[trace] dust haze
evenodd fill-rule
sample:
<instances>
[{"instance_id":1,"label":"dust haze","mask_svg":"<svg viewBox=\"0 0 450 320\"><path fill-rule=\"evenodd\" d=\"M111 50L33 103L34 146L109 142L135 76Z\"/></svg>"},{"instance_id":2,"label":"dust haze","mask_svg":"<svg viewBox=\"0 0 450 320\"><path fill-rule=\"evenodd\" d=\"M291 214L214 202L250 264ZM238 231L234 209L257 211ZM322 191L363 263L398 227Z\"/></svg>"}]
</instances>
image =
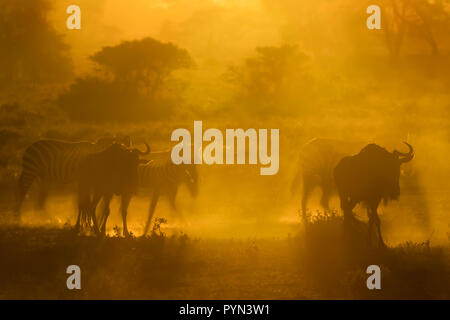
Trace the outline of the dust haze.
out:
<instances>
[{"instance_id":1,"label":"dust haze","mask_svg":"<svg viewBox=\"0 0 450 320\"><path fill-rule=\"evenodd\" d=\"M218 282L210 293L200 275L192 273L198 286L180 298L375 298L366 293L323 283L307 284L304 292L290 287L302 285L302 272L323 278L328 260L310 252L332 242L341 217L339 198L333 194L328 214L320 205L321 190L315 189L308 204L309 215L325 225L305 233L300 210L302 187L291 194L291 184L298 171L304 145L314 138L331 138L363 146L373 142L387 149L406 152L404 140L414 147L415 159L401 167L399 200L380 205L379 212L384 239L392 249L391 256L370 252L396 275L402 272L396 254L408 257L404 245L427 247L426 260L410 262L431 266L427 272L441 271L448 281L450 186L450 92L450 2L421 0L380 1L382 30L368 30L366 8L373 2L350 0L315 1L299 0L120 0L78 1L82 13L81 30L67 30L66 25L68 0L35 0L32 4L24 0L0 0L0 47L9 49L0 51L0 221L5 232L0 242L17 243L6 236L36 237L44 242L75 224L77 212L75 184L51 186L43 209L36 206L40 183L33 185L22 207L20 224L11 221L18 177L22 169L21 157L27 146L40 139L93 142L103 137L129 135L137 148L148 142L153 151L167 151L175 144L169 140L173 130L184 127L193 132L193 120L202 120L204 129L253 128L280 129L280 170L275 176L260 176L259 165L198 165L199 195L193 198L185 185L180 186L175 210L164 196L158 202L154 217L167 219L154 232L154 237L167 238L170 256L159 256L157 264L138 265L146 270L179 263L190 270L199 258L201 268L224 264L223 275L234 268L226 261L238 261L243 273L257 270L254 280L266 283L266 288L255 289L244 280L224 278L223 283L233 283L227 291ZM95 271L90 279L91 290L82 297L53 292L51 288L22 295L11 281L1 293L1 297L124 298L123 293L114 291L113 279L101 278L98 270L90 266ZM129 230L137 237L142 233L149 210L151 192L140 189L128 208ZM449 292L440 287L434 279L428 292L407 292L391 290L384 298L449 298ZM176 283L157 283L155 291L136 290L144 298L174 298L170 291L184 281L182 270L173 269ZM119 241L122 224L119 201L114 197L107 227L109 238ZM280 293L268 289L273 283L264 268L271 268L280 274L292 272L295 286L284 283ZM350 255L350 262L328 273L331 277L340 272L354 272L352 282L360 276L364 263ZM357 206L355 213L358 219L367 222L364 206ZM155 249L144 242L137 244L138 252ZM105 294L94 288L98 281L109 288ZM343 252L339 259L346 259L348 253L343 245L335 250ZM126 251L135 246L128 239L122 239ZM82 246L82 236L94 241L93 235L83 235L74 242ZM443 250L443 267L437 262L442 256L432 250ZM193 246L181 255L181 245ZM258 256L253 262L245 260L244 256ZM305 271L296 269L307 261ZM12 262L3 269L14 270Z\"/></svg>"}]
</instances>

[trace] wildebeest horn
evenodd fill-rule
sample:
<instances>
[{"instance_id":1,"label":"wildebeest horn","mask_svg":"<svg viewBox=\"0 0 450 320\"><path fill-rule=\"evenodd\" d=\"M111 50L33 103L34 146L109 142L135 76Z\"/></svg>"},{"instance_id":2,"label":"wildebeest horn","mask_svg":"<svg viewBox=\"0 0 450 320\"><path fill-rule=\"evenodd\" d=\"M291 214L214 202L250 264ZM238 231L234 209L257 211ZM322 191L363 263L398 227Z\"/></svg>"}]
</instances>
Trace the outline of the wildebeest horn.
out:
<instances>
[{"instance_id":1,"label":"wildebeest horn","mask_svg":"<svg viewBox=\"0 0 450 320\"><path fill-rule=\"evenodd\" d=\"M409 148L409 152L407 153L403 153L396 150L394 150L394 154L398 157L400 162L403 163L408 162L412 160L414 156L414 151L412 146L406 142L404 142L408 147ZM403 157L403 158L399 158L401 157Z\"/></svg>"},{"instance_id":2,"label":"wildebeest horn","mask_svg":"<svg viewBox=\"0 0 450 320\"><path fill-rule=\"evenodd\" d=\"M151 150L148 144L146 143L144 143L146 147L146 151L141 151L137 149L135 149L139 155L145 155L149 154Z\"/></svg>"}]
</instances>

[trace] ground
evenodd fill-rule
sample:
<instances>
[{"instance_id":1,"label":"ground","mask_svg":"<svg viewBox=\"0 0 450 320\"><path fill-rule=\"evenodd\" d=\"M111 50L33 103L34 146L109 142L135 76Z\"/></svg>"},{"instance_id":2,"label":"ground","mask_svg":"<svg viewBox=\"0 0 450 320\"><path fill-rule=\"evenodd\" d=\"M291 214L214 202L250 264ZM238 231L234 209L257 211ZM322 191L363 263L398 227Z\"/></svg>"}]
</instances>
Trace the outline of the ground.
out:
<instances>
[{"instance_id":1,"label":"ground","mask_svg":"<svg viewBox=\"0 0 450 320\"><path fill-rule=\"evenodd\" d=\"M332 214L321 214L305 227L300 227L296 235L281 238L237 239L222 239L192 238L185 234L167 235L164 229L164 221L146 238L122 238L117 227L114 234L101 238L89 235L76 235L69 224L63 227L27 227L16 225L3 225L0 230L0 250L2 257L0 264L0 299L246 299L450 299L450 246L431 246L429 242L419 243L409 242L385 249L369 247L365 241L365 223L350 235L343 233L342 217ZM380 265L382 274L382 290L368 290L366 286L366 267L372 264ZM73 264L81 267L82 290L68 290L66 286L66 267Z\"/></svg>"}]
</instances>

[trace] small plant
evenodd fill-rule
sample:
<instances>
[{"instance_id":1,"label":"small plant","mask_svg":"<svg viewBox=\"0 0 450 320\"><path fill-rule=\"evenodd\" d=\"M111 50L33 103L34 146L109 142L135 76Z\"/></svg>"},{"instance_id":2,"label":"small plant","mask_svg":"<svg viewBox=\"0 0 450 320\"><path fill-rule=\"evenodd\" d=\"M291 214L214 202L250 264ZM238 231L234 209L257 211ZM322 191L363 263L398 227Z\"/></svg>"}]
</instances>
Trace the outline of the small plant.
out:
<instances>
[{"instance_id":1,"label":"small plant","mask_svg":"<svg viewBox=\"0 0 450 320\"><path fill-rule=\"evenodd\" d=\"M63 229L68 230L72 229L72 225L70 221L70 219L67 219L63 226Z\"/></svg>"},{"instance_id":2,"label":"small plant","mask_svg":"<svg viewBox=\"0 0 450 320\"><path fill-rule=\"evenodd\" d=\"M121 228L116 225L115 225L113 229L114 235L114 237L120 237L121 235Z\"/></svg>"},{"instance_id":3,"label":"small plant","mask_svg":"<svg viewBox=\"0 0 450 320\"><path fill-rule=\"evenodd\" d=\"M161 226L164 224L167 224L167 219L163 218L160 218L156 217L155 220L155 222L152 229L152 236L160 237L164 237L167 235L161 230Z\"/></svg>"}]
</instances>

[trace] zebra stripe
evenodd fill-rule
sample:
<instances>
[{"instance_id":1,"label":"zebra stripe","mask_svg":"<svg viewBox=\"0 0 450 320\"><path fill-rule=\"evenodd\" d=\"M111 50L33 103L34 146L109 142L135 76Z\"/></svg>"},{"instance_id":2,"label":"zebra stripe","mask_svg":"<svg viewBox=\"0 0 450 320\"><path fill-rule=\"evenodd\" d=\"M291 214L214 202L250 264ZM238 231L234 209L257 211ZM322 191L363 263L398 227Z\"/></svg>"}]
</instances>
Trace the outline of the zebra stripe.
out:
<instances>
[{"instance_id":1,"label":"zebra stripe","mask_svg":"<svg viewBox=\"0 0 450 320\"><path fill-rule=\"evenodd\" d=\"M72 143L50 140L41 140L28 147L23 156L23 174L34 178L37 177L48 182L61 183L69 183L74 181L77 167L81 160L87 155L96 151L98 147L94 144L87 142Z\"/></svg>"},{"instance_id":2,"label":"zebra stripe","mask_svg":"<svg viewBox=\"0 0 450 320\"><path fill-rule=\"evenodd\" d=\"M88 155L92 153L101 151L114 142L114 138L104 138L95 143L83 141L79 142L68 142L56 140L40 140L31 144L25 151L22 158L22 172L19 178L19 183L18 198L16 212L18 213L25 197L34 181L39 180L47 185L52 184L67 184L75 181L80 162Z\"/></svg>"},{"instance_id":3,"label":"zebra stripe","mask_svg":"<svg viewBox=\"0 0 450 320\"><path fill-rule=\"evenodd\" d=\"M149 214L147 220L144 230L144 237L147 233L160 195L167 196L171 206L175 209L175 201L178 189L181 184L185 183L191 193L191 195L195 197L197 193L198 181L197 169L195 165L186 165L184 164L176 165L171 161L170 156L154 159L145 164L140 164L138 167L139 188L147 190L152 190L153 192L152 198L149 210Z\"/></svg>"},{"instance_id":4,"label":"zebra stripe","mask_svg":"<svg viewBox=\"0 0 450 320\"><path fill-rule=\"evenodd\" d=\"M170 159L154 159L145 164L138 165L138 170L139 184L142 188L163 191L168 188L170 189L175 188L186 178L186 166L182 165L174 165Z\"/></svg>"}]
</instances>

